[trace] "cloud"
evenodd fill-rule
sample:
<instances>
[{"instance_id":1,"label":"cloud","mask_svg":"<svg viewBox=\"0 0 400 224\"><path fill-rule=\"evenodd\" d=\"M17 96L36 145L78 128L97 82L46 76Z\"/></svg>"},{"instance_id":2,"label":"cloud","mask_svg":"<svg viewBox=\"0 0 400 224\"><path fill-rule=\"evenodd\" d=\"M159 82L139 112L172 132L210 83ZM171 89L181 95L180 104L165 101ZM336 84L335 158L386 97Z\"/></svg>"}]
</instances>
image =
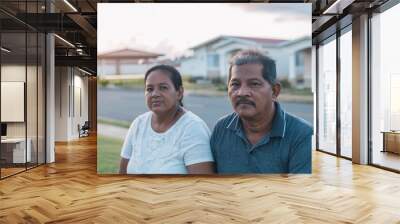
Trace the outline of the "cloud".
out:
<instances>
[{"instance_id":1,"label":"cloud","mask_svg":"<svg viewBox=\"0 0 400 224\"><path fill-rule=\"evenodd\" d=\"M258 13L264 13L276 15L278 16L278 21L304 20L311 20L311 4L305 3L261 3L239 4L235 4L233 3L229 6L242 9L244 11Z\"/></svg>"},{"instance_id":2,"label":"cloud","mask_svg":"<svg viewBox=\"0 0 400 224\"><path fill-rule=\"evenodd\" d=\"M261 3L231 4L227 3L221 4L158 4L152 5L144 4L112 4L100 5L98 16L98 52L104 51L111 48L124 46L171 55L176 55L195 45L223 34L237 36L248 36L283 39L292 39L306 35L311 35L311 8L306 4L269 4Z\"/></svg>"}]
</instances>

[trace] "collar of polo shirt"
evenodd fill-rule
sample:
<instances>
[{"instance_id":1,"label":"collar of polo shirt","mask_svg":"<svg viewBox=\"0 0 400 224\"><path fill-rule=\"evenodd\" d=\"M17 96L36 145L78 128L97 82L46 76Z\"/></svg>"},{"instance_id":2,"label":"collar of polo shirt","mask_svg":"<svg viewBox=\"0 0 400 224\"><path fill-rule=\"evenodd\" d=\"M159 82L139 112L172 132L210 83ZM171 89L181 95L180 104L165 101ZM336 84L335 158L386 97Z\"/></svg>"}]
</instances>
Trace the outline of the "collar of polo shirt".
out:
<instances>
[{"instance_id":1,"label":"collar of polo shirt","mask_svg":"<svg viewBox=\"0 0 400 224\"><path fill-rule=\"evenodd\" d=\"M286 114L284 110L283 110L278 102L275 102L275 108L276 108L274 117L272 121L272 127L270 133L270 137L279 137L283 138L285 134L286 124L286 120L285 118ZM233 117L226 127L226 128L231 130L235 132L243 132L242 126L239 115L236 112Z\"/></svg>"}]
</instances>

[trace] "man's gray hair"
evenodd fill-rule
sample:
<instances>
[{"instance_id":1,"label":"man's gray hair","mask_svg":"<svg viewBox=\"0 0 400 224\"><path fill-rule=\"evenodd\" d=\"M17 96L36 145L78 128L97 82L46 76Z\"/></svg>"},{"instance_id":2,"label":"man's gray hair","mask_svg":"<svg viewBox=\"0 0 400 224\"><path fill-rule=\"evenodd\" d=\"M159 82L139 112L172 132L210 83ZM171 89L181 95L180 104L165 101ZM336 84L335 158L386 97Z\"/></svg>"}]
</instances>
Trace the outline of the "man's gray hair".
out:
<instances>
[{"instance_id":1,"label":"man's gray hair","mask_svg":"<svg viewBox=\"0 0 400 224\"><path fill-rule=\"evenodd\" d=\"M263 66L262 73L263 78L267 81L272 85L276 84L276 68L275 61L257 50L242 50L240 51L239 51L231 58L230 63L228 81L229 82L231 78L231 74L233 66L238 66L246 64L259 64Z\"/></svg>"}]
</instances>

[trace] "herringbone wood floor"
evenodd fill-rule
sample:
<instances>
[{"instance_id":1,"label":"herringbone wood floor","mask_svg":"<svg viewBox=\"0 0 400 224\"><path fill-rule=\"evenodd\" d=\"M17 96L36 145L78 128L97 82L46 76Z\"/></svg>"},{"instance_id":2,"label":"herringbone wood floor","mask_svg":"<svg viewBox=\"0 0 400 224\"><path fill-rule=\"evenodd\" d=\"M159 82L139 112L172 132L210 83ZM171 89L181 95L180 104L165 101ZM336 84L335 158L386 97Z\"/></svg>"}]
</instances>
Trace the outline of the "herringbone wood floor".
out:
<instances>
[{"instance_id":1,"label":"herringbone wood floor","mask_svg":"<svg viewBox=\"0 0 400 224\"><path fill-rule=\"evenodd\" d=\"M208 177L200 176L183 177L159 176L97 176L96 171L96 137L90 137L67 144L58 144L56 148L56 163L40 167L7 179L0 181L0 223L178 223L386 223L400 223L400 175L368 166L352 165L350 161L336 158L316 151L313 155L313 174L287 177L277 175Z\"/></svg>"}]
</instances>

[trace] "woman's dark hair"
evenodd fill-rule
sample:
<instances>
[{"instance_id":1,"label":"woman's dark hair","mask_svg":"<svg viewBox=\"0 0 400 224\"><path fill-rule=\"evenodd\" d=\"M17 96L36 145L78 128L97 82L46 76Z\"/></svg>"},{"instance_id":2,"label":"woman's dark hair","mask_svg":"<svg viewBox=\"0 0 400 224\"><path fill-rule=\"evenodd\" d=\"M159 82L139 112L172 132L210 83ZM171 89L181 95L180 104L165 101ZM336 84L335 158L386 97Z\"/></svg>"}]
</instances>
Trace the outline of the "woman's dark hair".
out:
<instances>
[{"instance_id":1,"label":"woman's dark hair","mask_svg":"<svg viewBox=\"0 0 400 224\"><path fill-rule=\"evenodd\" d=\"M144 81L146 82L148 77L151 72L158 70L164 71L168 76L173 84L176 91L177 91L181 88L179 87L183 87L181 75L177 69L172 66L168 65L158 65L151 67L145 74ZM180 106L183 106L182 99L183 99L183 95L181 100L180 98L179 102Z\"/></svg>"}]
</instances>

